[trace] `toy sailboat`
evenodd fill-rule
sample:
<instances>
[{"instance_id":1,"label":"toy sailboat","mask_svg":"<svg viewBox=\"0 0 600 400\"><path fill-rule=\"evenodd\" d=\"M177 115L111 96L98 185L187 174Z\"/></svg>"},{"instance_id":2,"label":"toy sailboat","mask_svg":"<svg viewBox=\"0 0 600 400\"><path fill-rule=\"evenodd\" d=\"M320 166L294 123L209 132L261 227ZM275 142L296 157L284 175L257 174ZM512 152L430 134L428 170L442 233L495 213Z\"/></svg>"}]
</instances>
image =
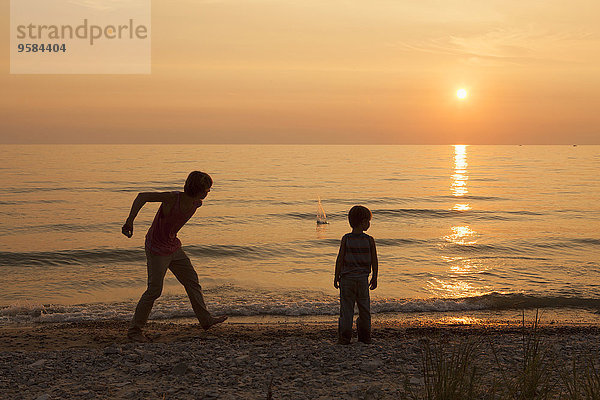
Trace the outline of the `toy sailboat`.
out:
<instances>
[{"instance_id":1,"label":"toy sailboat","mask_svg":"<svg viewBox=\"0 0 600 400\"><path fill-rule=\"evenodd\" d=\"M324 224L328 224L327 219L325 212L321 203L320 197L318 197L318 205L316 219L316 223L319 225Z\"/></svg>"}]
</instances>

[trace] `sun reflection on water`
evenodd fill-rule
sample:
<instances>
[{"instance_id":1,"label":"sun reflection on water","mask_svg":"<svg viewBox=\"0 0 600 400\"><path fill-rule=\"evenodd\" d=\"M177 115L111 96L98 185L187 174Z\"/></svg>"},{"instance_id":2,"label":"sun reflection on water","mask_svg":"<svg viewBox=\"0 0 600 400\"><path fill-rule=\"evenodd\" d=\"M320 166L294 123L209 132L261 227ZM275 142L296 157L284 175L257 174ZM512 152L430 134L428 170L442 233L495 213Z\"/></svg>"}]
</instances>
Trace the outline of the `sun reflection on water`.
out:
<instances>
[{"instance_id":1,"label":"sun reflection on water","mask_svg":"<svg viewBox=\"0 0 600 400\"><path fill-rule=\"evenodd\" d=\"M481 324L483 323L482 319L467 316L464 316L460 317L450 317L443 320L442 322L451 325L476 325Z\"/></svg>"},{"instance_id":2,"label":"sun reflection on water","mask_svg":"<svg viewBox=\"0 0 600 400\"><path fill-rule=\"evenodd\" d=\"M468 163L467 162L467 145L455 145L454 148L455 153L454 158L454 173L452 176L452 183L451 188L452 192L455 197L461 197L468 194L467 184L468 176L466 175Z\"/></svg>"},{"instance_id":3,"label":"sun reflection on water","mask_svg":"<svg viewBox=\"0 0 600 400\"><path fill-rule=\"evenodd\" d=\"M453 256L443 255L442 259L445 265L445 273L428 281L428 288L434 295L449 298L456 298L480 296L490 292L492 288L480 284L479 274L483 273L489 268L478 261L460 256ZM456 211L468 211L473 208L461 198L469 193L467 185L468 180L467 169L468 165L467 158L467 145L454 145L454 169L451 179L450 190L453 196L462 201L456 203L452 209ZM457 248L451 245L466 246L475 246L478 241L479 234L467 224L458 224L450 227L450 232L442 237L443 241L439 249L452 251Z\"/></svg>"},{"instance_id":4,"label":"sun reflection on water","mask_svg":"<svg viewBox=\"0 0 600 400\"><path fill-rule=\"evenodd\" d=\"M472 207L469 205L471 204L455 204L453 208L453 210L458 211L467 211L471 209Z\"/></svg>"},{"instance_id":5,"label":"sun reflection on water","mask_svg":"<svg viewBox=\"0 0 600 400\"><path fill-rule=\"evenodd\" d=\"M454 274L465 274L472 275L479 274L485 272L488 268L477 261L472 259L459 257L453 258L445 257L446 262L450 263L450 267L449 270Z\"/></svg>"},{"instance_id":6,"label":"sun reflection on water","mask_svg":"<svg viewBox=\"0 0 600 400\"><path fill-rule=\"evenodd\" d=\"M477 243L476 236L476 232L472 230L469 226L453 226L451 228L452 234L444 236L444 240L453 244L464 245L472 245Z\"/></svg>"},{"instance_id":7,"label":"sun reflection on water","mask_svg":"<svg viewBox=\"0 0 600 400\"><path fill-rule=\"evenodd\" d=\"M458 298L478 296L484 295L489 292L484 288L476 287L473 283L457 279L445 279L434 278L427 283L431 292L438 296L441 295L446 298Z\"/></svg>"}]
</instances>

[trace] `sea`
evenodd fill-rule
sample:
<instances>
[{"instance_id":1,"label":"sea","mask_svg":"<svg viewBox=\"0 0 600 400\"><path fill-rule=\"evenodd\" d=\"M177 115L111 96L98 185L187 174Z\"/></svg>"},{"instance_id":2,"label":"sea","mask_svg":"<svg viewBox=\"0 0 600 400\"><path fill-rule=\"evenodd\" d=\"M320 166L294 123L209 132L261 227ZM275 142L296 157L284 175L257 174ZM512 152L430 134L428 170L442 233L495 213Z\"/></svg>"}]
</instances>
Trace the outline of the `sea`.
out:
<instances>
[{"instance_id":1,"label":"sea","mask_svg":"<svg viewBox=\"0 0 600 400\"><path fill-rule=\"evenodd\" d=\"M505 313L517 315L525 310L563 310L573 318L595 322L600 316L600 146L466 145L413 146L338 145L0 145L0 325L130 319L147 281L143 238L160 204L146 203L135 221L133 238L124 237L120 231L138 192L182 190L188 173L197 169L211 174L215 184L202 206L178 235L197 272L209 308L214 314L280 320L307 318L335 321L339 310L339 293L333 286L333 271L342 235L350 231L346 212L358 203L371 209L373 216L368 233L375 238L379 261L379 286L370 295L374 316L416 316L422 319L446 313L467 318L474 315ZM194 317L182 285L168 271L163 292L149 318L163 322ZM328 225L315 224L319 197L327 216Z\"/></svg>"}]
</instances>

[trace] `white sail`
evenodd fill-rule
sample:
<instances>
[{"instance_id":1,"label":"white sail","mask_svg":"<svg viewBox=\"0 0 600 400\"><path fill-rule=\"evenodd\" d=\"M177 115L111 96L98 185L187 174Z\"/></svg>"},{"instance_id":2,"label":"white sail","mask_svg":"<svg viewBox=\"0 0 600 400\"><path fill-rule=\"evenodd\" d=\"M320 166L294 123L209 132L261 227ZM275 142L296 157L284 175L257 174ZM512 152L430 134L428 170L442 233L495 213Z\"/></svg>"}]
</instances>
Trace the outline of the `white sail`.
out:
<instances>
[{"instance_id":1,"label":"white sail","mask_svg":"<svg viewBox=\"0 0 600 400\"><path fill-rule=\"evenodd\" d=\"M328 224L326 214L321 203L320 197L318 197L318 203L316 219L317 224Z\"/></svg>"}]
</instances>

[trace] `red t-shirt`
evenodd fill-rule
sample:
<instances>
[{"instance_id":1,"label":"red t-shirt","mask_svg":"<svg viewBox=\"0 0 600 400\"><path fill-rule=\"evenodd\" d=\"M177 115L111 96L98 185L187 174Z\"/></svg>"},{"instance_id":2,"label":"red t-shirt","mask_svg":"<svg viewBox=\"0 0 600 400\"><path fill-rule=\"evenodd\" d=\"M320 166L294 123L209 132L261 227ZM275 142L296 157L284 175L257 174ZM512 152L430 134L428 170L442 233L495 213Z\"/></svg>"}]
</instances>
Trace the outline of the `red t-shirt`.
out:
<instances>
[{"instance_id":1,"label":"red t-shirt","mask_svg":"<svg viewBox=\"0 0 600 400\"><path fill-rule=\"evenodd\" d=\"M166 256L171 254L178 250L181 246L181 242L177 237L177 233L194 214L197 208L203 204L201 200L195 203L189 212L184 214L181 210L180 204L182 192L174 192L177 196L175 203L171 209L169 215L165 216L163 212L163 205L160 206L154 219L152 224L147 233L145 242L145 246L151 253L162 256Z\"/></svg>"}]
</instances>

